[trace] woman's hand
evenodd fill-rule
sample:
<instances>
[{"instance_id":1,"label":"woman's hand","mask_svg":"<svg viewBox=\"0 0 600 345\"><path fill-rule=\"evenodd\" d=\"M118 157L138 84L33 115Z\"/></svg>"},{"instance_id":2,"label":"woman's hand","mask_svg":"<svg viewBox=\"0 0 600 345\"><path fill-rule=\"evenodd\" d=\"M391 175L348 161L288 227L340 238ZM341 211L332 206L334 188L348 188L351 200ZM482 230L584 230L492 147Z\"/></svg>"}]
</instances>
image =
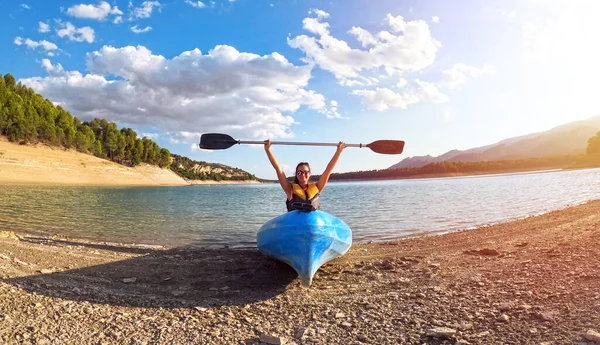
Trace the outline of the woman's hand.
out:
<instances>
[{"instance_id":1,"label":"woman's hand","mask_svg":"<svg viewBox=\"0 0 600 345\"><path fill-rule=\"evenodd\" d=\"M264 141L265 145L264 143L265 151L269 152L270 150L271 145L271 141L272 140L268 139Z\"/></svg>"},{"instance_id":2,"label":"woman's hand","mask_svg":"<svg viewBox=\"0 0 600 345\"><path fill-rule=\"evenodd\" d=\"M340 141L338 144L337 148L337 152L341 153L347 146L343 141Z\"/></svg>"}]
</instances>

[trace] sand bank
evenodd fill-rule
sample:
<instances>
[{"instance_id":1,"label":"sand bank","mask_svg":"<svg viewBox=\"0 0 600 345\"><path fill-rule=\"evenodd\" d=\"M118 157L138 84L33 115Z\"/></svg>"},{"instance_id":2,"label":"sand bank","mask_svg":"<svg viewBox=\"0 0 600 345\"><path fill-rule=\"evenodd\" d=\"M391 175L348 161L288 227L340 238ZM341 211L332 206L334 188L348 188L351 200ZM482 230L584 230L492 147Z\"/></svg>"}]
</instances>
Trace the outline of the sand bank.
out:
<instances>
[{"instance_id":1,"label":"sand bank","mask_svg":"<svg viewBox=\"0 0 600 345\"><path fill-rule=\"evenodd\" d=\"M31 145L20 145L8 142L5 138L0 137L0 183L80 185L115 186L179 186L193 184L218 184L241 183L252 183L257 181L189 181L182 178L169 169L162 169L156 166L145 164L131 168L120 164L71 150L66 150L41 144Z\"/></svg>"},{"instance_id":2,"label":"sand bank","mask_svg":"<svg viewBox=\"0 0 600 345\"><path fill-rule=\"evenodd\" d=\"M370 344L599 344L600 337L600 200L586 204L517 221L449 234L384 243L354 245L346 255L327 264L318 271L311 289L303 288L293 270L286 265L264 257L255 249L143 248L119 244L95 243L66 238L41 238L19 233L3 233L0 240L0 343L77 344Z\"/></svg>"}]
</instances>

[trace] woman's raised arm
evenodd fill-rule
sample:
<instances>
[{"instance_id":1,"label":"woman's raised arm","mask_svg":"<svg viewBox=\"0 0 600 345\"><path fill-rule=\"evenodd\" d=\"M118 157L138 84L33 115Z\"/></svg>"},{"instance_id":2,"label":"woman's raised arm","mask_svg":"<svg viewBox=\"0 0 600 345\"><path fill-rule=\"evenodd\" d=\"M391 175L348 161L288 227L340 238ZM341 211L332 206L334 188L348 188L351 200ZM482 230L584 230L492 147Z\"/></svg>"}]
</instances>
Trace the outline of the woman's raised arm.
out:
<instances>
[{"instance_id":1,"label":"woman's raised arm","mask_svg":"<svg viewBox=\"0 0 600 345\"><path fill-rule=\"evenodd\" d=\"M292 184L288 180L280 166L277 160L274 156L270 149L271 145L271 140L265 140L265 150L270 161L275 170L280 184L283 189L288 197L291 197L292 191Z\"/></svg>"},{"instance_id":2,"label":"woman's raised arm","mask_svg":"<svg viewBox=\"0 0 600 345\"><path fill-rule=\"evenodd\" d=\"M340 156L342 151L347 147L345 143L340 141L337 147L337 149L334 155L323 173L320 177L317 183L317 188L321 191L324 189L335 166Z\"/></svg>"}]
</instances>

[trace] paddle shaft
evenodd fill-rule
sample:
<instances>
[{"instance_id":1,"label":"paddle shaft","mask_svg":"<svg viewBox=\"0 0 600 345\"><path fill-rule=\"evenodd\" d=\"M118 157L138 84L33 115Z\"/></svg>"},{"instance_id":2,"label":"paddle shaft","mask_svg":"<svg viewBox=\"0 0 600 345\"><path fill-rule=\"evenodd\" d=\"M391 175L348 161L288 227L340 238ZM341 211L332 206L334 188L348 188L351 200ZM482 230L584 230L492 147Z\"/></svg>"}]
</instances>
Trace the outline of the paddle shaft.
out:
<instances>
[{"instance_id":1,"label":"paddle shaft","mask_svg":"<svg viewBox=\"0 0 600 345\"><path fill-rule=\"evenodd\" d=\"M338 146L338 143L326 143L304 142L295 142L275 141L271 141L271 144L278 145L291 145L314 146ZM238 144L265 144L265 142L263 141L254 141L236 140ZM363 144L346 144L347 147L357 147L361 148L363 147L367 147L367 145Z\"/></svg>"}]
</instances>

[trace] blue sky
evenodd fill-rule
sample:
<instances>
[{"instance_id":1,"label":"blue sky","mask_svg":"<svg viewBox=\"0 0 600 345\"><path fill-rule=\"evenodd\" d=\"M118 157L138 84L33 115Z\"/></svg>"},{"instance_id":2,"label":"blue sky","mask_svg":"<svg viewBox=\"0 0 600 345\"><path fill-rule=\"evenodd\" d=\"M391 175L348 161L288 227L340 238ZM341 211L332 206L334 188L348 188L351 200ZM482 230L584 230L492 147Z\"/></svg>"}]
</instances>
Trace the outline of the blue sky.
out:
<instances>
[{"instance_id":1,"label":"blue sky","mask_svg":"<svg viewBox=\"0 0 600 345\"><path fill-rule=\"evenodd\" d=\"M376 154L367 149L348 148L335 169L339 172L386 168L411 155L439 155L452 149L465 149L490 144L509 137L550 129L554 126L600 114L597 82L600 78L600 3L593 0L424 1L353 0L337 1L220 0L210 1L173 0L165 1L81 1L9 0L2 3L0 31L0 72L10 74L84 121L98 116L135 129L140 136L145 134L172 152L198 160L222 163L243 169L265 178L276 178L262 147L242 144L223 151L203 151L198 149L199 134L210 132L226 133L237 139L365 143L381 139L405 139L405 153L393 156ZM273 146L274 153L289 175L298 161L309 161L315 173L321 173L335 150L329 147Z\"/></svg>"}]
</instances>

